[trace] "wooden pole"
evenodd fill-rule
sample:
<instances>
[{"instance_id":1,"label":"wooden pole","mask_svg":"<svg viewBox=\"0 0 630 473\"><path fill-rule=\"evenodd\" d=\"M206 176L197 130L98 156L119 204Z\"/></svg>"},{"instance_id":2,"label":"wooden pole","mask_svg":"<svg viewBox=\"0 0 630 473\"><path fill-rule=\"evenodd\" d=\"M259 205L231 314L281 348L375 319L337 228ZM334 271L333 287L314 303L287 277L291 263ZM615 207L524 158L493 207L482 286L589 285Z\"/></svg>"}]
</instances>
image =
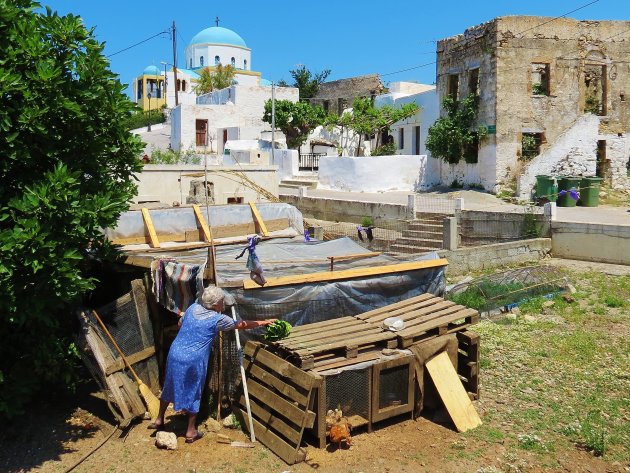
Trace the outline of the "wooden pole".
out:
<instances>
[{"instance_id":1,"label":"wooden pole","mask_svg":"<svg viewBox=\"0 0 630 473\"><path fill-rule=\"evenodd\" d=\"M177 72L177 63L176 40L176 28L175 21L173 21L172 26L172 34L173 56L173 62L174 82L173 86L175 101L175 106L178 106L179 102L178 101L178 95Z\"/></svg>"},{"instance_id":2,"label":"wooden pole","mask_svg":"<svg viewBox=\"0 0 630 473\"><path fill-rule=\"evenodd\" d=\"M222 387L223 379L222 375L223 365L222 359L223 361L223 333L219 331L219 335L218 350L219 350L218 357L218 378L217 401L217 421L220 422L221 420L221 409Z\"/></svg>"},{"instance_id":3,"label":"wooden pole","mask_svg":"<svg viewBox=\"0 0 630 473\"><path fill-rule=\"evenodd\" d=\"M248 416L250 436L252 442L256 441L254 430L253 419L251 412L250 400L247 386L246 375L245 370L243 366L242 349L240 341L239 331L235 329L235 334L237 349L237 351L239 358L240 369L242 378L243 388L246 405L246 408ZM237 320L234 305L232 305L231 309L232 317L235 323Z\"/></svg>"}]
</instances>

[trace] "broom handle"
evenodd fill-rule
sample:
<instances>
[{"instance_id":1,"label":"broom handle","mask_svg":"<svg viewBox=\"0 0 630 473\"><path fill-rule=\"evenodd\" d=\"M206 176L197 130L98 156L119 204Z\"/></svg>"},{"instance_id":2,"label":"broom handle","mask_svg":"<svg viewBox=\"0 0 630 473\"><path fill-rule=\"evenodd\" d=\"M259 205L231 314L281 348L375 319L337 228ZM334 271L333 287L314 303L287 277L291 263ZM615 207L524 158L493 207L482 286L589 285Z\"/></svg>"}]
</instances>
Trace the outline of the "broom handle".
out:
<instances>
[{"instance_id":1,"label":"broom handle","mask_svg":"<svg viewBox=\"0 0 630 473\"><path fill-rule=\"evenodd\" d=\"M235 334L237 349L239 360L241 375L242 377L244 394L249 423L251 441L255 442L256 440L254 432L253 420L251 412L251 408L246 379L246 375L245 370L243 366L242 356L242 352L239 333L239 329L235 329ZM234 305L232 305L231 309L232 317L235 323L237 320Z\"/></svg>"},{"instance_id":2,"label":"broom handle","mask_svg":"<svg viewBox=\"0 0 630 473\"><path fill-rule=\"evenodd\" d=\"M92 312L98 322L104 331L108 336L110 340L119 353L124 362L132 373L135 378L137 383L141 383L140 379L131 365L128 361L120 348L100 317L94 309Z\"/></svg>"}]
</instances>

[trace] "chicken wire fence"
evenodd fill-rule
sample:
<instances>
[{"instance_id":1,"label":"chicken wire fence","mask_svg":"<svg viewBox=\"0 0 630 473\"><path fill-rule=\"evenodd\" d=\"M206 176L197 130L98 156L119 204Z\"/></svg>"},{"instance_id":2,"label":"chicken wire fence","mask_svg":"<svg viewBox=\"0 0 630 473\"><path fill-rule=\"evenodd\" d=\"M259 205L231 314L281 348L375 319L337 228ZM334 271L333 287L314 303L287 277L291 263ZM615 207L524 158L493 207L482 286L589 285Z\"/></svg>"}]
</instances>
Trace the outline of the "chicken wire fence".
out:
<instances>
[{"instance_id":1,"label":"chicken wire fence","mask_svg":"<svg viewBox=\"0 0 630 473\"><path fill-rule=\"evenodd\" d=\"M556 268L547 266L521 268L486 276L459 284L447 289L446 298L459 304L484 312L488 312L498 309L510 309L524 302L541 297L550 298L559 293L566 290L568 279L561 271Z\"/></svg>"},{"instance_id":2,"label":"chicken wire fence","mask_svg":"<svg viewBox=\"0 0 630 473\"><path fill-rule=\"evenodd\" d=\"M347 222L321 222L319 225L323 230L326 239L335 239L347 237L351 239L363 247L372 251L391 251L391 248L403 235L409 228L411 221L407 220L389 220L385 221L381 221L376 225L364 225Z\"/></svg>"},{"instance_id":3,"label":"chicken wire fence","mask_svg":"<svg viewBox=\"0 0 630 473\"><path fill-rule=\"evenodd\" d=\"M509 212L505 211L464 210L458 213L459 246L476 246L536 238L549 237L551 225L550 216L545 215L543 207L526 205L511 208Z\"/></svg>"},{"instance_id":4,"label":"chicken wire fence","mask_svg":"<svg viewBox=\"0 0 630 473\"><path fill-rule=\"evenodd\" d=\"M457 193L450 193L446 194L440 194L440 196L423 194L415 194L414 201L414 208L416 213L431 213L453 215L457 208L457 200L459 196Z\"/></svg>"}]
</instances>

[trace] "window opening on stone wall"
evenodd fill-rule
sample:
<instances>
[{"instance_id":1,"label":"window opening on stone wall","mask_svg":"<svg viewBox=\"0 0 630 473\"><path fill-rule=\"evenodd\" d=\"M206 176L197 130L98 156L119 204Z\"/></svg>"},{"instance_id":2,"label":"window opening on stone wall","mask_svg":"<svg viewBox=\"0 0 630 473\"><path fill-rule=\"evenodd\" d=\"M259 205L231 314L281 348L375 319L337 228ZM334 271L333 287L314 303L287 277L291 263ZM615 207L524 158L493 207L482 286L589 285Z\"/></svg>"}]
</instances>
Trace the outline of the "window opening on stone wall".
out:
<instances>
[{"instance_id":1,"label":"window opening on stone wall","mask_svg":"<svg viewBox=\"0 0 630 473\"><path fill-rule=\"evenodd\" d=\"M138 80L137 83L137 99L142 99L143 95L143 84L142 80Z\"/></svg>"},{"instance_id":2,"label":"window opening on stone wall","mask_svg":"<svg viewBox=\"0 0 630 473\"><path fill-rule=\"evenodd\" d=\"M606 114L606 87L605 83L606 71L606 66L587 64L584 70L584 95L585 97L584 112L602 116Z\"/></svg>"},{"instance_id":3,"label":"window opening on stone wall","mask_svg":"<svg viewBox=\"0 0 630 473\"><path fill-rule=\"evenodd\" d=\"M346 106L346 100L343 98L338 98L338 113L340 116L343 112Z\"/></svg>"},{"instance_id":4,"label":"window opening on stone wall","mask_svg":"<svg viewBox=\"0 0 630 473\"><path fill-rule=\"evenodd\" d=\"M323 108L326 113L328 113L330 104L329 100L324 100L323 103Z\"/></svg>"},{"instance_id":5,"label":"window opening on stone wall","mask_svg":"<svg viewBox=\"0 0 630 473\"><path fill-rule=\"evenodd\" d=\"M474 133L473 140L469 143L465 145L464 150L464 158L465 162L470 164L474 164L478 163L479 139L478 133Z\"/></svg>"},{"instance_id":6,"label":"window opening on stone wall","mask_svg":"<svg viewBox=\"0 0 630 473\"><path fill-rule=\"evenodd\" d=\"M531 73L532 95L550 95L550 65L545 63L531 63Z\"/></svg>"},{"instance_id":7,"label":"window opening on stone wall","mask_svg":"<svg viewBox=\"0 0 630 473\"><path fill-rule=\"evenodd\" d=\"M235 67L236 63L235 59L233 56L231 59L231 66L234 67Z\"/></svg>"},{"instance_id":8,"label":"window opening on stone wall","mask_svg":"<svg viewBox=\"0 0 630 473\"><path fill-rule=\"evenodd\" d=\"M200 56L200 66L203 67L204 65L204 56Z\"/></svg>"},{"instance_id":9,"label":"window opening on stone wall","mask_svg":"<svg viewBox=\"0 0 630 473\"><path fill-rule=\"evenodd\" d=\"M521 155L522 159L526 160L530 160L539 155L540 154L541 146L544 141L544 133L523 133L521 140Z\"/></svg>"},{"instance_id":10,"label":"window opening on stone wall","mask_svg":"<svg viewBox=\"0 0 630 473\"><path fill-rule=\"evenodd\" d=\"M184 91L185 93L186 89L186 82L184 79L182 82L182 91Z\"/></svg>"},{"instance_id":11,"label":"window opening on stone wall","mask_svg":"<svg viewBox=\"0 0 630 473\"><path fill-rule=\"evenodd\" d=\"M404 128L402 127L400 128L399 129L399 134L398 145L398 149L404 149Z\"/></svg>"},{"instance_id":12,"label":"window opening on stone wall","mask_svg":"<svg viewBox=\"0 0 630 473\"><path fill-rule=\"evenodd\" d=\"M244 68L246 71L247 67L247 61L245 58L244 63Z\"/></svg>"},{"instance_id":13,"label":"window opening on stone wall","mask_svg":"<svg viewBox=\"0 0 630 473\"><path fill-rule=\"evenodd\" d=\"M228 197L227 200L227 204L241 204L244 202L244 198L242 197Z\"/></svg>"},{"instance_id":14,"label":"window opening on stone wall","mask_svg":"<svg viewBox=\"0 0 630 473\"><path fill-rule=\"evenodd\" d=\"M458 99L459 85L459 75L457 74L449 74L447 88L448 86L448 95L452 97L452 98L456 100Z\"/></svg>"},{"instance_id":15,"label":"window opening on stone wall","mask_svg":"<svg viewBox=\"0 0 630 473\"><path fill-rule=\"evenodd\" d=\"M190 62L190 69L194 68L193 67L193 60L191 57Z\"/></svg>"},{"instance_id":16,"label":"window opening on stone wall","mask_svg":"<svg viewBox=\"0 0 630 473\"><path fill-rule=\"evenodd\" d=\"M217 54L217 57L216 55L214 61L216 66L217 65L220 63L220 58Z\"/></svg>"},{"instance_id":17,"label":"window opening on stone wall","mask_svg":"<svg viewBox=\"0 0 630 473\"><path fill-rule=\"evenodd\" d=\"M469 94L475 95L479 95L479 68L476 68L469 71L468 82Z\"/></svg>"}]
</instances>

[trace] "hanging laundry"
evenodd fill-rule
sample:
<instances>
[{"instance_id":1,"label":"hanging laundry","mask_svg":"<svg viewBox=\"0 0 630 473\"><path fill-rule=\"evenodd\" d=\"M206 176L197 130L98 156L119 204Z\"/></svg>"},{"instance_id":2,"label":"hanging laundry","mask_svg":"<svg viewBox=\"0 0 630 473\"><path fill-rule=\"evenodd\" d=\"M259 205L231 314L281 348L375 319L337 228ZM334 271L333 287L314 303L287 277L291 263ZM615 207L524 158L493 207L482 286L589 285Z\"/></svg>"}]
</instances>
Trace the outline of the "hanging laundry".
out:
<instances>
[{"instance_id":1,"label":"hanging laundry","mask_svg":"<svg viewBox=\"0 0 630 473\"><path fill-rule=\"evenodd\" d=\"M246 266L250 271L250 278L260 286L264 286L267 283L262 265L256 253L255 248L258 243L262 241L262 237L259 235L255 235L251 237L248 237L248 246L243 249L243 251L234 259L239 259L244 255L245 251L249 252Z\"/></svg>"},{"instance_id":2,"label":"hanging laundry","mask_svg":"<svg viewBox=\"0 0 630 473\"><path fill-rule=\"evenodd\" d=\"M311 241L310 234L308 229L305 229L304 232L304 240L305 242L309 242Z\"/></svg>"},{"instance_id":3,"label":"hanging laundry","mask_svg":"<svg viewBox=\"0 0 630 473\"><path fill-rule=\"evenodd\" d=\"M373 241L373 236L372 227L364 227L360 225L357 226L358 237L361 242L363 242L364 241L362 233L364 233L370 243L371 242Z\"/></svg>"},{"instance_id":4,"label":"hanging laundry","mask_svg":"<svg viewBox=\"0 0 630 473\"><path fill-rule=\"evenodd\" d=\"M199 264L180 263L171 259L156 259L151 264L151 273L153 281L152 289L157 301L168 310L181 316L192 303L196 301L198 297L203 291L203 276L205 269L205 263Z\"/></svg>"},{"instance_id":5,"label":"hanging laundry","mask_svg":"<svg viewBox=\"0 0 630 473\"><path fill-rule=\"evenodd\" d=\"M579 199L579 193L574 186L569 190L561 190L558 194L559 198L560 197L568 193L570 198L571 198L576 201Z\"/></svg>"}]
</instances>

